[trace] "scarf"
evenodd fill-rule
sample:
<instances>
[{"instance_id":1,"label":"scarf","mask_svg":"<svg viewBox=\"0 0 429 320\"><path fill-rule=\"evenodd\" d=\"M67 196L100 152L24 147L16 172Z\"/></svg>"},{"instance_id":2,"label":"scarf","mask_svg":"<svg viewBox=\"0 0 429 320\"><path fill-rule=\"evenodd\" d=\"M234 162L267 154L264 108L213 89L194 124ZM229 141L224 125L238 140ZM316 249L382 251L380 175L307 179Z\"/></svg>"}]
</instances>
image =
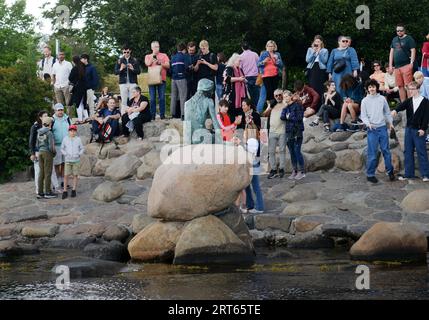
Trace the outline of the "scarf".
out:
<instances>
[{"instance_id":1,"label":"scarf","mask_svg":"<svg viewBox=\"0 0 429 320\"><path fill-rule=\"evenodd\" d=\"M241 108L241 105L242 99L246 98L246 92L245 83L243 82L236 82L234 83L235 87L235 108ZM234 68L236 67L233 68L234 72L234 77L240 77L244 76L240 68Z\"/></svg>"}]
</instances>

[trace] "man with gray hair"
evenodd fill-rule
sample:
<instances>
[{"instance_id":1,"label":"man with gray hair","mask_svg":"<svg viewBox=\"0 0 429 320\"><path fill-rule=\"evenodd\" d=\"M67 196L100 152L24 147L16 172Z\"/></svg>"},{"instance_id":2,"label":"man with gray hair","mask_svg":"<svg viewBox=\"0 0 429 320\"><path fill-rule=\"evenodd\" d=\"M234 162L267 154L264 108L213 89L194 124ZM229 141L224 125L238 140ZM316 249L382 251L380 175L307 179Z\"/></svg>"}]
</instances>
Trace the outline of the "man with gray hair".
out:
<instances>
[{"instance_id":1,"label":"man with gray hair","mask_svg":"<svg viewBox=\"0 0 429 320\"><path fill-rule=\"evenodd\" d=\"M159 102L159 106L160 116L161 120L165 119L165 106L166 102L165 99L166 85L167 75L167 71L170 67L170 61L167 55L160 52L160 45L158 41L153 41L151 45L152 53L145 56L145 63L149 70L149 77L148 77L150 100L150 105L152 117L152 121L156 119L156 94L158 91Z\"/></svg>"}]
</instances>

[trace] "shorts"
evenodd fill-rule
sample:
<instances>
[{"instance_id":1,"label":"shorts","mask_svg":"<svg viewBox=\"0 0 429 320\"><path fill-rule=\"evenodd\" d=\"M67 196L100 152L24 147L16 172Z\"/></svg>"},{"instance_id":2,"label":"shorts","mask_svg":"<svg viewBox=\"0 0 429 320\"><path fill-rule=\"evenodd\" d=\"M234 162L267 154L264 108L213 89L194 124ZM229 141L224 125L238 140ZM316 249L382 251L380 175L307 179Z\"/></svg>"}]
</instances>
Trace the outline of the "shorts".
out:
<instances>
[{"instance_id":1,"label":"shorts","mask_svg":"<svg viewBox=\"0 0 429 320\"><path fill-rule=\"evenodd\" d=\"M403 87L407 85L413 81L413 64L409 64L397 69L395 69L395 73L396 85L399 87Z\"/></svg>"},{"instance_id":2,"label":"shorts","mask_svg":"<svg viewBox=\"0 0 429 320\"><path fill-rule=\"evenodd\" d=\"M54 167L55 166L60 165L65 163L65 158L63 154L61 152L60 147L57 147L56 145L56 151L57 151L55 156L53 160Z\"/></svg>"},{"instance_id":3,"label":"shorts","mask_svg":"<svg viewBox=\"0 0 429 320\"><path fill-rule=\"evenodd\" d=\"M80 162L77 162L73 163L67 163L65 164L65 168L64 175L67 176L79 176Z\"/></svg>"}]
</instances>

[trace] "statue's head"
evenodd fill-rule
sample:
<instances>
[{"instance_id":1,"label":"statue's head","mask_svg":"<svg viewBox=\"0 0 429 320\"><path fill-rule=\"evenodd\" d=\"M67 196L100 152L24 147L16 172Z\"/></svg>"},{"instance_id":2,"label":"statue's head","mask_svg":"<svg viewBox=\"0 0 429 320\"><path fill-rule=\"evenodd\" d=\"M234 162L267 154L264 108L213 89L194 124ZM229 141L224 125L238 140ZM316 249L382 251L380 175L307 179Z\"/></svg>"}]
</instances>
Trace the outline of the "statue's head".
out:
<instances>
[{"instance_id":1,"label":"statue's head","mask_svg":"<svg viewBox=\"0 0 429 320\"><path fill-rule=\"evenodd\" d=\"M206 79L202 79L198 82L198 86L197 91L203 92L205 94L203 95L209 96L213 93L214 89L214 82L210 80Z\"/></svg>"}]
</instances>

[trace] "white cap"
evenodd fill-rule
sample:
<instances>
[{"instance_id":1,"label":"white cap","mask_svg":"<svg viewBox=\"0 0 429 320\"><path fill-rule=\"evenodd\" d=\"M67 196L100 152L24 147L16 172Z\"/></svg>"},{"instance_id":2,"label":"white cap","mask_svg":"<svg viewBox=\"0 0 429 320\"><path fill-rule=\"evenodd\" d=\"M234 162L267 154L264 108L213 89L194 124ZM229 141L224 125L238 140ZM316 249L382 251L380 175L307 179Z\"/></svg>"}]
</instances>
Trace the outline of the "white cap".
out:
<instances>
[{"instance_id":1,"label":"white cap","mask_svg":"<svg viewBox=\"0 0 429 320\"><path fill-rule=\"evenodd\" d=\"M254 138L250 138L252 139L248 139L247 144L247 148L248 152L253 153L251 154L256 154L258 152L259 146L259 142Z\"/></svg>"}]
</instances>

